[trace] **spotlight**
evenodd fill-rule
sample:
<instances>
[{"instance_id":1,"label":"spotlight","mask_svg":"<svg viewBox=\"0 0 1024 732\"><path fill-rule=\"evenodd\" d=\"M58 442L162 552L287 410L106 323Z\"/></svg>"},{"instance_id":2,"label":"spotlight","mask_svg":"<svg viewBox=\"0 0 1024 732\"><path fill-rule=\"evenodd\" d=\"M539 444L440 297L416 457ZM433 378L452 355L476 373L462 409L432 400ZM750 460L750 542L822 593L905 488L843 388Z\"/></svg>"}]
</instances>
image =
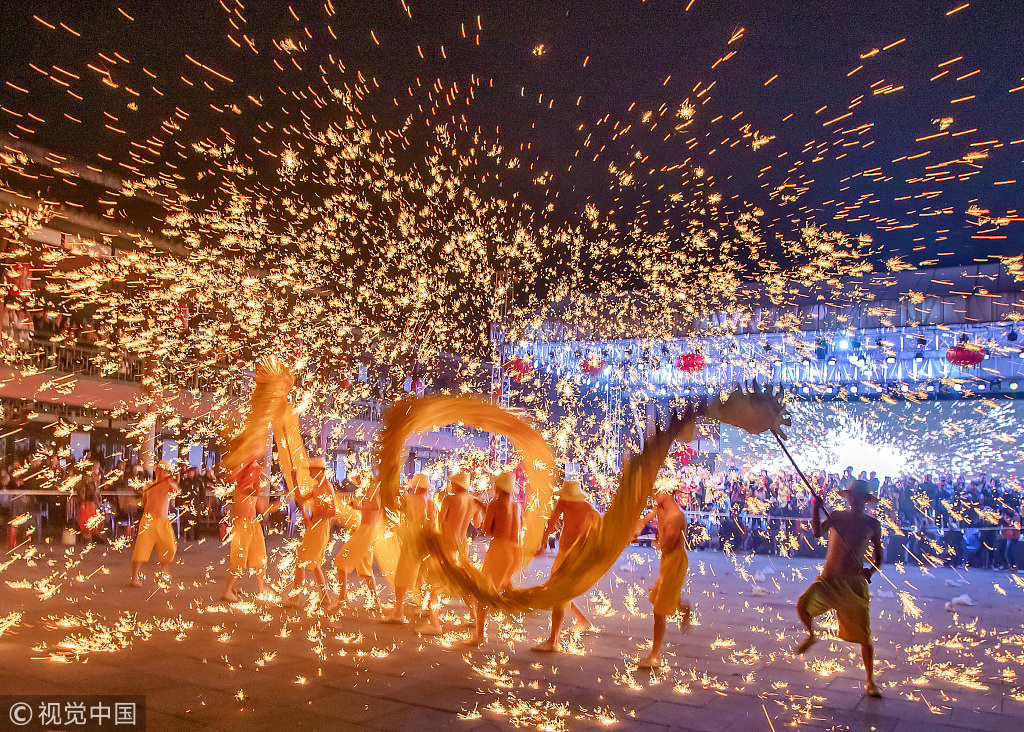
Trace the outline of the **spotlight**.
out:
<instances>
[{"instance_id":1,"label":"spotlight","mask_svg":"<svg viewBox=\"0 0 1024 732\"><path fill-rule=\"evenodd\" d=\"M920 363L924 361L924 357L923 352L919 351L915 353L914 357L914 361L918 363Z\"/></svg>"},{"instance_id":2,"label":"spotlight","mask_svg":"<svg viewBox=\"0 0 1024 732\"><path fill-rule=\"evenodd\" d=\"M986 383L982 383L978 384L977 389L980 391L986 391L988 387Z\"/></svg>"},{"instance_id":3,"label":"spotlight","mask_svg":"<svg viewBox=\"0 0 1024 732\"><path fill-rule=\"evenodd\" d=\"M896 358L894 355L891 355L887 356L886 361L887 363L892 364L896 362Z\"/></svg>"},{"instance_id":4,"label":"spotlight","mask_svg":"<svg viewBox=\"0 0 1024 732\"><path fill-rule=\"evenodd\" d=\"M858 394L858 388L855 384L850 387L850 392L854 394Z\"/></svg>"},{"instance_id":5,"label":"spotlight","mask_svg":"<svg viewBox=\"0 0 1024 732\"><path fill-rule=\"evenodd\" d=\"M831 386L826 388L826 393L829 394L833 394L833 389Z\"/></svg>"},{"instance_id":6,"label":"spotlight","mask_svg":"<svg viewBox=\"0 0 1024 732\"><path fill-rule=\"evenodd\" d=\"M837 362L835 357L831 357L827 360L828 365L834 366Z\"/></svg>"},{"instance_id":7,"label":"spotlight","mask_svg":"<svg viewBox=\"0 0 1024 732\"><path fill-rule=\"evenodd\" d=\"M962 390L962 385L958 383L953 385L953 390L957 392L961 392Z\"/></svg>"},{"instance_id":8,"label":"spotlight","mask_svg":"<svg viewBox=\"0 0 1024 732\"><path fill-rule=\"evenodd\" d=\"M926 391L929 393L935 393L935 386L930 384L926 386Z\"/></svg>"},{"instance_id":9,"label":"spotlight","mask_svg":"<svg viewBox=\"0 0 1024 732\"><path fill-rule=\"evenodd\" d=\"M805 367L810 365L810 360L806 358L803 358L801 362L804 367L805 365Z\"/></svg>"},{"instance_id":10,"label":"spotlight","mask_svg":"<svg viewBox=\"0 0 1024 732\"><path fill-rule=\"evenodd\" d=\"M754 368L756 367L756 363L754 359L750 359L747 364L749 368Z\"/></svg>"},{"instance_id":11,"label":"spotlight","mask_svg":"<svg viewBox=\"0 0 1024 732\"><path fill-rule=\"evenodd\" d=\"M846 339L839 340L838 347L842 350L850 350L850 341Z\"/></svg>"},{"instance_id":12,"label":"spotlight","mask_svg":"<svg viewBox=\"0 0 1024 732\"><path fill-rule=\"evenodd\" d=\"M805 386L800 390L805 394L808 394L810 390L809 387Z\"/></svg>"},{"instance_id":13,"label":"spotlight","mask_svg":"<svg viewBox=\"0 0 1024 732\"><path fill-rule=\"evenodd\" d=\"M1018 334L1012 327L1006 337L1007 342L1016 342L1018 338Z\"/></svg>"},{"instance_id":14,"label":"spotlight","mask_svg":"<svg viewBox=\"0 0 1024 732\"><path fill-rule=\"evenodd\" d=\"M1011 381L1009 384L1009 389L1012 391L1017 391L1019 388L1019 383L1016 381Z\"/></svg>"},{"instance_id":15,"label":"spotlight","mask_svg":"<svg viewBox=\"0 0 1024 732\"><path fill-rule=\"evenodd\" d=\"M905 384L900 385L900 392L902 393L906 393L909 391L909 387Z\"/></svg>"}]
</instances>

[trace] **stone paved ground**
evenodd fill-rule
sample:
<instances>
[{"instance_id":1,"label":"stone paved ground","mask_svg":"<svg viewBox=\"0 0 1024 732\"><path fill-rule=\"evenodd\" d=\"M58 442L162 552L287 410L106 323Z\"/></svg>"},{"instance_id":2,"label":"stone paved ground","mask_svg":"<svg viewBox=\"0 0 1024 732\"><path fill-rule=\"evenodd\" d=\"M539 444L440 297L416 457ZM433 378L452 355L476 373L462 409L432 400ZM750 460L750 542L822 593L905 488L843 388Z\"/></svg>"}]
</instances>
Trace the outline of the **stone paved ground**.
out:
<instances>
[{"instance_id":1,"label":"stone paved ground","mask_svg":"<svg viewBox=\"0 0 1024 732\"><path fill-rule=\"evenodd\" d=\"M816 561L693 553L689 589L698 607L698 624L685 636L670 627L667 670L652 673L634 669L652 624L644 592L658 561L653 549L632 549L588 596L587 605L602 631L572 638L567 654L538 656L527 649L546 632L547 617L505 618L492 627L487 645L471 652L456 646L457 631L437 639L418 638L410 628L382 625L363 609L332 616L251 603L229 606L218 600L226 551L215 540L182 544L170 587L127 588L128 549L39 547L36 553L10 552L0 565L0 676L7 693L130 693L146 695L150 730L350 729L401 730L412 729L495 730L520 726L581 731L606 726L632 730L780 730L784 727L836 731L989 730L1003 732L1024 728L1024 580L1002 572L885 567L896 588L876 578L873 612L882 700L864 698L858 648L847 643L822 641L803 659L791 652L799 638L793 601L816 573ZM944 604L965 593L977 603L950 613ZM547 574L549 557L530 565L525 582ZM460 619L453 605L445 619L449 628ZM278 559L286 554L277 537L271 543Z\"/></svg>"}]
</instances>

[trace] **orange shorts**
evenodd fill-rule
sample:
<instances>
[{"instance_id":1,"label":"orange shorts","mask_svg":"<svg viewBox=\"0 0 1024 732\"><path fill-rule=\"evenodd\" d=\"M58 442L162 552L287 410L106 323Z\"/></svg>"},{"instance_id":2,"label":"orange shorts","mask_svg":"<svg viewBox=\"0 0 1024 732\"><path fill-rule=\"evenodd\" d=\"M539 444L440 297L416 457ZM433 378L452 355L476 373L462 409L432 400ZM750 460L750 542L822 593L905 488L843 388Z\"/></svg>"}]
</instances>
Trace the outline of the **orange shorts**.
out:
<instances>
[{"instance_id":1,"label":"orange shorts","mask_svg":"<svg viewBox=\"0 0 1024 732\"><path fill-rule=\"evenodd\" d=\"M148 563L153 549L156 548L161 562L168 565L173 560L176 553L176 538L169 518L157 518L148 513L144 513L141 519L132 557L133 562Z\"/></svg>"},{"instance_id":2,"label":"orange shorts","mask_svg":"<svg viewBox=\"0 0 1024 732\"><path fill-rule=\"evenodd\" d=\"M319 520L311 526L305 528L298 553L296 567L306 569L315 569L321 567L324 561L327 547L330 537L330 520Z\"/></svg>"},{"instance_id":3,"label":"orange shorts","mask_svg":"<svg viewBox=\"0 0 1024 732\"><path fill-rule=\"evenodd\" d=\"M231 531L230 568L231 575L240 576L245 568L260 570L265 568L267 559L265 543L261 523L256 519L236 519L232 522Z\"/></svg>"}]
</instances>

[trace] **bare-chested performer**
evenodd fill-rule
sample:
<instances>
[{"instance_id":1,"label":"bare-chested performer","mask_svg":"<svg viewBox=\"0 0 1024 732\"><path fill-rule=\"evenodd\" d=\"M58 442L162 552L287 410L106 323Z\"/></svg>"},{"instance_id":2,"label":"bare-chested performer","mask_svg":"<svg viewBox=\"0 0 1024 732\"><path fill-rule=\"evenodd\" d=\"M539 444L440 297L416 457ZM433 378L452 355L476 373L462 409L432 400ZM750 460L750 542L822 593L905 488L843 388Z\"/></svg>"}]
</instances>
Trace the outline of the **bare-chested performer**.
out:
<instances>
[{"instance_id":1,"label":"bare-chested performer","mask_svg":"<svg viewBox=\"0 0 1024 732\"><path fill-rule=\"evenodd\" d=\"M421 546L409 536L409 541L403 542L394 578L395 603L392 612L383 622L391 624L403 624L407 622L405 615L405 599L410 589L416 591L421 569L426 556ZM410 480L406 494L403 498L404 514L409 529L419 529L436 520L436 505L429 497L430 484L427 475L418 472Z\"/></svg>"},{"instance_id":2,"label":"bare-chested performer","mask_svg":"<svg viewBox=\"0 0 1024 732\"><path fill-rule=\"evenodd\" d=\"M230 551L230 568L222 599L229 602L238 602L239 598L235 592L235 588L245 569L257 572L257 593L264 593L265 572L267 557L264 537L260 518L270 510L269 502L261 493L261 480L263 476L263 464L258 458L245 467L236 481L233 493Z\"/></svg>"},{"instance_id":3,"label":"bare-chested performer","mask_svg":"<svg viewBox=\"0 0 1024 732\"><path fill-rule=\"evenodd\" d=\"M132 577L128 586L135 587L141 586L140 572L143 564L149 561L153 548L157 549L160 564L159 571L166 572L176 553L176 537L168 515L169 500L180 491L178 485L173 478L173 465L167 461L160 461L155 468L155 480L143 490L142 499L143 514L140 520L132 558Z\"/></svg>"},{"instance_id":4,"label":"bare-chested performer","mask_svg":"<svg viewBox=\"0 0 1024 732\"><path fill-rule=\"evenodd\" d=\"M551 570L552 574L562 564L567 554L576 543L580 539L596 528L600 522L600 514L590 505L588 496L582 489L578 480L566 480L559 492L558 500L547 523L537 555L543 554L548 538L556 528L560 518L562 523L557 554L553 562ZM552 608L552 623L550 637L530 650L538 652L554 652L559 651L560 632L567 605L561 604ZM567 604L574 618L574 627L583 630L589 630L592 625L573 600Z\"/></svg>"},{"instance_id":5,"label":"bare-chested performer","mask_svg":"<svg viewBox=\"0 0 1024 732\"><path fill-rule=\"evenodd\" d=\"M511 578L519 566L521 554L520 536L522 523L520 506L511 496L514 485L513 473L502 473L494 478L495 495L488 505L481 529L483 534L492 537L485 555L482 571L499 592L511 586ZM484 641L488 608L482 603L477 604L474 633L464 642L469 646L480 646Z\"/></svg>"},{"instance_id":6,"label":"bare-chested performer","mask_svg":"<svg viewBox=\"0 0 1024 732\"><path fill-rule=\"evenodd\" d=\"M360 516L360 522L335 558L334 565L341 592L336 602L330 607L332 611L339 606L348 602L347 585L347 575L353 572L363 579L372 597L375 609L379 610L380 604L373 571L374 545L378 532L378 523L381 511L381 501L378 487L374 484L363 486L367 481L359 474L354 474L351 479L354 484L362 490L362 497L358 505Z\"/></svg>"},{"instance_id":7,"label":"bare-chested performer","mask_svg":"<svg viewBox=\"0 0 1024 732\"><path fill-rule=\"evenodd\" d=\"M482 502L469 491L470 479L468 474L461 472L452 475L449 480L449 489L441 503L438 514L438 528L443 540L453 547L456 562L469 562L468 548L469 544L467 529L483 506ZM442 630L434 601L436 592L436 588L428 600L426 621L416 629L418 633L425 635L440 635ZM471 614L474 608L470 605Z\"/></svg>"},{"instance_id":8,"label":"bare-chested performer","mask_svg":"<svg viewBox=\"0 0 1024 732\"><path fill-rule=\"evenodd\" d=\"M797 600L797 613L808 631L808 637L798 648L798 654L805 654L816 641L812 618L833 609L838 613L839 639L860 644L866 673L866 694L876 698L882 696L874 682L873 665L873 645L871 633L868 582L882 562L881 522L865 513L866 504L877 502L866 480L852 480L841 493L850 505L850 509L832 512L830 520L821 521L822 506L818 496L814 496L811 523L815 538L827 531L829 538L823 574ZM863 567L869 545L872 551L871 566Z\"/></svg>"},{"instance_id":9,"label":"bare-chested performer","mask_svg":"<svg viewBox=\"0 0 1024 732\"><path fill-rule=\"evenodd\" d=\"M297 490L295 494L298 506L303 513L304 529L296 561L293 590L285 603L290 606L300 606L305 602L301 592L306 570L311 570L317 586L321 603L325 605L330 603L329 593L322 568L330 535L331 524L337 512L333 488L326 475L326 461L322 458L311 458L309 462L309 470L315 484L310 495L303 499Z\"/></svg>"},{"instance_id":10,"label":"bare-chested performer","mask_svg":"<svg viewBox=\"0 0 1024 732\"><path fill-rule=\"evenodd\" d=\"M660 653L665 634L667 617L682 612L682 626L684 630L689 626L691 607L681 594L688 569L688 558L685 542L686 519L676 503L673 491L656 491L654 498L654 509L647 512L637 525L637 534L656 515L658 522L658 543L661 553L658 578L649 592L648 599L653 604L654 623L652 644L650 654L638 662L638 668L659 668L663 665Z\"/></svg>"}]
</instances>

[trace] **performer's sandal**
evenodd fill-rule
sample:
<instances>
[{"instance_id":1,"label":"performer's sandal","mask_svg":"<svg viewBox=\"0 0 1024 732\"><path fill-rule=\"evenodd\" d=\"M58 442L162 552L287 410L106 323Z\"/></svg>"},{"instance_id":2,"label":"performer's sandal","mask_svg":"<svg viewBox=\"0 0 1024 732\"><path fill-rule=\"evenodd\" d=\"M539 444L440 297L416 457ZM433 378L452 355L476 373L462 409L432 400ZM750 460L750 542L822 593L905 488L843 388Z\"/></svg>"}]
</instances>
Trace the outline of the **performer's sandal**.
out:
<instances>
[{"instance_id":1,"label":"performer's sandal","mask_svg":"<svg viewBox=\"0 0 1024 732\"><path fill-rule=\"evenodd\" d=\"M660 659L656 660L648 658L644 658L638 661L637 666L640 669L658 669L666 666L665 662Z\"/></svg>"},{"instance_id":2,"label":"performer's sandal","mask_svg":"<svg viewBox=\"0 0 1024 732\"><path fill-rule=\"evenodd\" d=\"M874 682L869 682L866 687L866 696L873 698L882 698L882 694Z\"/></svg>"},{"instance_id":3,"label":"performer's sandal","mask_svg":"<svg viewBox=\"0 0 1024 732\"><path fill-rule=\"evenodd\" d=\"M533 652L544 653L551 653L561 651L558 645L549 641L544 641L538 644L529 649Z\"/></svg>"}]
</instances>

